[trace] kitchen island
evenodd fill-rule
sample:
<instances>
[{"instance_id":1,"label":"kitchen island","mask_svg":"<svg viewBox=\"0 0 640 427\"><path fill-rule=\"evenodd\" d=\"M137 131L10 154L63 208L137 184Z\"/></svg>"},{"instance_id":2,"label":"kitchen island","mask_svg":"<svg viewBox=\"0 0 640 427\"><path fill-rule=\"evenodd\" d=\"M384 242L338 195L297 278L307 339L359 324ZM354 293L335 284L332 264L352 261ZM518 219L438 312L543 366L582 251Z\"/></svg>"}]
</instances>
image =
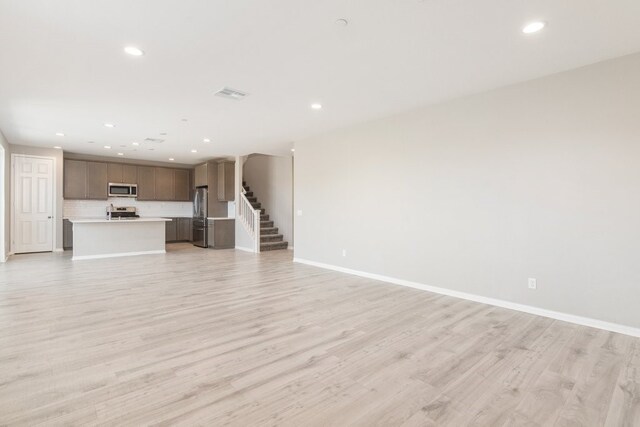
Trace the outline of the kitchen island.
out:
<instances>
[{"instance_id":1,"label":"kitchen island","mask_svg":"<svg viewBox=\"0 0 640 427\"><path fill-rule=\"evenodd\" d=\"M165 223L172 220L165 218L145 218L110 219L100 218L68 218L73 227L73 255L72 260L79 260L165 253Z\"/></svg>"}]
</instances>

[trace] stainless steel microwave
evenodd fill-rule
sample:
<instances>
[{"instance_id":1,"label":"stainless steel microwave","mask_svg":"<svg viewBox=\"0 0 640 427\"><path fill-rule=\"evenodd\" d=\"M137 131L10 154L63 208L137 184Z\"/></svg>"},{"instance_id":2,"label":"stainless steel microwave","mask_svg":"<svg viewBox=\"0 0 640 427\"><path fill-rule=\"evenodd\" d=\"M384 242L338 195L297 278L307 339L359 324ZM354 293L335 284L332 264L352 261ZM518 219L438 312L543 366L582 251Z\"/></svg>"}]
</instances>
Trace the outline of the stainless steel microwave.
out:
<instances>
[{"instance_id":1,"label":"stainless steel microwave","mask_svg":"<svg viewBox=\"0 0 640 427\"><path fill-rule=\"evenodd\" d=\"M108 197L137 197L137 186L138 185L134 184L108 183Z\"/></svg>"}]
</instances>

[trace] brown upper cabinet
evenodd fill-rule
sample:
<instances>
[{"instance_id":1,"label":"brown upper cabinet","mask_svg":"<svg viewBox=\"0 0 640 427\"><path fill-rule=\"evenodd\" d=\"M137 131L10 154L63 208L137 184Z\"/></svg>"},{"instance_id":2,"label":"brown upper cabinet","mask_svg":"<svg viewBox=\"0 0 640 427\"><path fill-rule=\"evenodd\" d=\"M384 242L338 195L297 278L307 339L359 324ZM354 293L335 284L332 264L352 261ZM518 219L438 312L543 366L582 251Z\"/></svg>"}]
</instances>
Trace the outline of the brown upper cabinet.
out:
<instances>
[{"instance_id":1,"label":"brown upper cabinet","mask_svg":"<svg viewBox=\"0 0 640 427\"><path fill-rule=\"evenodd\" d=\"M228 201L233 201L235 198L235 162L223 160L211 160L195 167L194 173L193 188L203 186L207 186L209 191L208 204L208 215L211 217L226 217L228 213Z\"/></svg>"},{"instance_id":2,"label":"brown upper cabinet","mask_svg":"<svg viewBox=\"0 0 640 427\"><path fill-rule=\"evenodd\" d=\"M156 200L170 201L175 199L174 174L174 170L169 168L157 167L155 171L155 196Z\"/></svg>"},{"instance_id":3,"label":"brown upper cabinet","mask_svg":"<svg viewBox=\"0 0 640 427\"><path fill-rule=\"evenodd\" d=\"M235 187L235 162L224 161L217 164L218 171L217 196L219 201L234 201Z\"/></svg>"},{"instance_id":4,"label":"brown upper cabinet","mask_svg":"<svg viewBox=\"0 0 640 427\"><path fill-rule=\"evenodd\" d=\"M87 162L87 199L106 200L108 195L107 166L107 163L97 162Z\"/></svg>"},{"instance_id":5,"label":"brown upper cabinet","mask_svg":"<svg viewBox=\"0 0 640 427\"><path fill-rule=\"evenodd\" d=\"M190 171L186 169L174 169L174 199L177 201L191 201L190 180Z\"/></svg>"},{"instance_id":6,"label":"brown upper cabinet","mask_svg":"<svg viewBox=\"0 0 640 427\"><path fill-rule=\"evenodd\" d=\"M65 199L86 199L87 177L87 170L86 166L87 162L78 160L74 160L64 159L64 189L63 193Z\"/></svg>"},{"instance_id":7,"label":"brown upper cabinet","mask_svg":"<svg viewBox=\"0 0 640 427\"><path fill-rule=\"evenodd\" d=\"M140 200L156 200L156 178L155 174L156 168L148 166L137 166L137 177L138 181L137 183L138 187L137 188L138 192L137 199Z\"/></svg>"},{"instance_id":8,"label":"brown upper cabinet","mask_svg":"<svg viewBox=\"0 0 640 427\"><path fill-rule=\"evenodd\" d=\"M138 184L137 199L143 201L190 201L193 178L192 170L175 168L148 166L140 166L128 164L99 162L70 159L64 159L64 199L87 199L106 200L108 196L108 183L125 184Z\"/></svg>"},{"instance_id":9,"label":"brown upper cabinet","mask_svg":"<svg viewBox=\"0 0 640 427\"><path fill-rule=\"evenodd\" d=\"M114 183L137 184L137 167L133 165L114 163L108 163L107 167L108 175L108 183Z\"/></svg>"},{"instance_id":10,"label":"brown upper cabinet","mask_svg":"<svg viewBox=\"0 0 640 427\"><path fill-rule=\"evenodd\" d=\"M204 163L195 167L194 176L195 174L194 181L195 187L200 187L208 185L208 176L207 172L208 168L208 163Z\"/></svg>"},{"instance_id":11,"label":"brown upper cabinet","mask_svg":"<svg viewBox=\"0 0 640 427\"><path fill-rule=\"evenodd\" d=\"M162 167L154 167L138 166L138 200L178 201L191 201L190 182L191 171L187 169L174 169Z\"/></svg>"},{"instance_id":12,"label":"brown upper cabinet","mask_svg":"<svg viewBox=\"0 0 640 427\"><path fill-rule=\"evenodd\" d=\"M98 162L75 160L68 159L64 161L64 198L69 199L86 199L107 200L108 185L107 176L107 164L102 162Z\"/></svg>"}]
</instances>

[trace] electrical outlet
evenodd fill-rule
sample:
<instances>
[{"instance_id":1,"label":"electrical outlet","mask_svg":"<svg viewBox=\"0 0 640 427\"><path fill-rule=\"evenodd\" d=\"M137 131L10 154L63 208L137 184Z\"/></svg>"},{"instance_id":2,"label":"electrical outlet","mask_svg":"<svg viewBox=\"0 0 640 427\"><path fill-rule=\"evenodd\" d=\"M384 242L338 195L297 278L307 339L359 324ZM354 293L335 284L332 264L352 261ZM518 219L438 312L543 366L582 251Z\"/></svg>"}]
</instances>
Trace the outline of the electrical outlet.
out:
<instances>
[{"instance_id":1,"label":"electrical outlet","mask_svg":"<svg viewBox=\"0 0 640 427\"><path fill-rule=\"evenodd\" d=\"M534 278L529 278L528 281L528 288L533 290L537 289L537 280Z\"/></svg>"},{"instance_id":2,"label":"electrical outlet","mask_svg":"<svg viewBox=\"0 0 640 427\"><path fill-rule=\"evenodd\" d=\"M345 257L347 256L347 251L346 249L342 249L342 256Z\"/></svg>"}]
</instances>

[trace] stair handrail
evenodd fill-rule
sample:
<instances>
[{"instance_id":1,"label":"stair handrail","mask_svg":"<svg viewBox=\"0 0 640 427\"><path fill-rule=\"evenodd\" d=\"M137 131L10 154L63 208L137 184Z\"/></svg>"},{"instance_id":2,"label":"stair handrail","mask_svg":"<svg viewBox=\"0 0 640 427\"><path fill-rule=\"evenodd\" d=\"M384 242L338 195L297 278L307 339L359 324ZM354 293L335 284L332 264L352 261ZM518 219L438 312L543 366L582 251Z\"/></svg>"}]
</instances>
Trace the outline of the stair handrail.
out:
<instances>
[{"instance_id":1,"label":"stair handrail","mask_svg":"<svg viewBox=\"0 0 640 427\"><path fill-rule=\"evenodd\" d=\"M239 207L239 214L244 227L247 232L253 240L253 247L255 254L260 252L260 219L261 214L260 209L255 209L248 200L244 186L241 186L240 202Z\"/></svg>"}]
</instances>

